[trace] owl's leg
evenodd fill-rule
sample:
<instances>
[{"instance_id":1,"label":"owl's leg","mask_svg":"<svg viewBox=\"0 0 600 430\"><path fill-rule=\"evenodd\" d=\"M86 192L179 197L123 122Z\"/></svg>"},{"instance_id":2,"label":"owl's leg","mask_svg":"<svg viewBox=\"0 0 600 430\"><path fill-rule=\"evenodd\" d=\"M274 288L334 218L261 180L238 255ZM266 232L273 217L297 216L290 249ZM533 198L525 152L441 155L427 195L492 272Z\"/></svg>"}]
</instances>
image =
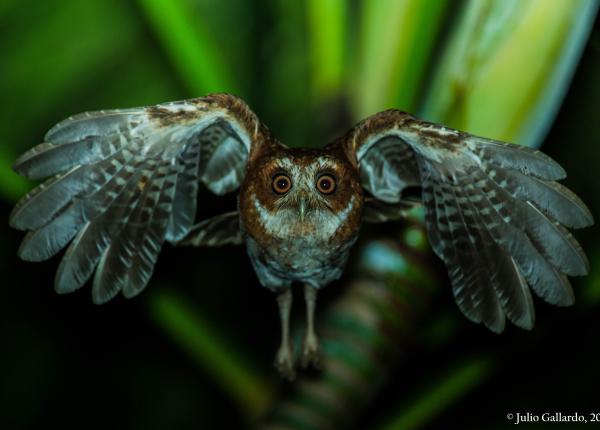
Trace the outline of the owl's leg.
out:
<instances>
[{"instance_id":1,"label":"owl's leg","mask_svg":"<svg viewBox=\"0 0 600 430\"><path fill-rule=\"evenodd\" d=\"M275 367L279 370L280 374L290 380L295 378L293 351L289 333L291 307L292 305L292 291L289 287L277 296L277 300L281 324L281 329L282 337L280 346L275 359Z\"/></svg>"},{"instance_id":2,"label":"owl's leg","mask_svg":"<svg viewBox=\"0 0 600 430\"><path fill-rule=\"evenodd\" d=\"M316 335L314 327L314 317L316 305L317 289L309 284L304 284L304 293L306 305L307 317L307 327L303 345L302 358L301 363L304 368L312 364L314 367L318 368L320 364L320 352L319 341Z\"/></svg>"}]
</instances>

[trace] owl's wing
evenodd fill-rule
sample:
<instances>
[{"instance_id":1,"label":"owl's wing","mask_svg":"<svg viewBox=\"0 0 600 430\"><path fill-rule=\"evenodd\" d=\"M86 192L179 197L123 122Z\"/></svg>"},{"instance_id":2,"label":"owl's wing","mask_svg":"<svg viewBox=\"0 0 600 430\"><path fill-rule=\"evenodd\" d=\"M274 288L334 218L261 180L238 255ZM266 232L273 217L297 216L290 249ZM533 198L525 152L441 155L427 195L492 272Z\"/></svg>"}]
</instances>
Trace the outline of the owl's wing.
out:
<instances>
[{"instance_id":1,"label":"owl's wing","mask_svg":"<svg viewBox=\"0 0 600 430\"><path fill-rule=\"evenodd\" d=\"M205 220L195 225L190 229L188 234L180 241L176 244L186 246L220 246L230 244L235 245L239 245L243 243L243 239L242 232L239 225L239 213L236 211L232 211Z\"/></svg>"},{"instance_id":2,"label":"owl's wing","mask_svg":"<svg viewBox=\"0 0 600 430\"><path fill-rule=\"evenodd\" d=\"M390 110L375 115L358 124L343 139L346 151L355 158L361 173L364 187L377 199L392 205L401 201L403 189L417 181L421 187L428 234L434 252L444 261L449 273L456 301L463 313L473 321L483 323L495 332L502 332L506 317L518 326L529 329L534 325L534 312L529 287L547 302L558 305L571 305L574 299L572 289L566 275L575 276L588 274L589 264L580 246L566 228L581 228L593 224L592 215L580 199L556 181L566 177L564 170L553 160L539 151L520 146L487 139L419 120L403 112Z\"/></svg>"},{"instance_id":3,"label":"owl's wing","mask_svg":"<svg viewBox=\"0 0 600 430\"><path fill-rule=\"evenodd\" d=\"M207 97L140 108L83 113L69 118L53 127L45 136L45 142L28 151L17 160L14 167L17 172L31 179L51 178L33 190L18 202L11 215L10 222L13 227L22 230L29 230L19 250L20 257L31 262L49 259L71 242L57 272L55 286L59 293L71 292L81 287L95 271L92 290L93 300L98 303L107 302L121 290L127 298L138 294L147 284L164 241L177 242L190 233L196 213L198 189L200 182L215 194L221 195L238 188L244 175L249 154L264 141L266 130L244 102L227 94L214 94Z\"/></svg>"}]
</instances>

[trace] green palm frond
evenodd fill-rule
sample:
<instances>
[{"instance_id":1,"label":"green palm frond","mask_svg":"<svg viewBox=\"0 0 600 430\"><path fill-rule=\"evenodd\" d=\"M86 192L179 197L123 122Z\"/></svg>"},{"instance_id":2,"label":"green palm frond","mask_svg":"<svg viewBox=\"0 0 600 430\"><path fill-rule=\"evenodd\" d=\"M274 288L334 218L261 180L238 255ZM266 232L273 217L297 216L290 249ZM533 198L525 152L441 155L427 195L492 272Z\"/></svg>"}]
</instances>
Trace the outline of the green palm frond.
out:
<instances>
[{"instance_id":1,"label":"green palm frond","mask_svg":"<svg viewBox=\"0 0 600 430\"><path fill-rule=\"evenodd\" d=\"M436 41L440 33L450 2L443 0L374 0L361 2L360 19L358 26L358 38L352 51L353 77L350 88L354 116L359 119L384 109L393 107L413 112L416 110L419 95L425 83L426 69L431 61Z\"/></svg>"},{"instance_id":2,"label":"green palm frond","mask_svg":"<svg viewBox=\"0 0 600 430\"><path fill-rule=\"evenodd\" d=\"M229 92L240 95L240 89L238 83L234 81L230 64L216 45L217 36L206 31L208 27L203 20L208 20L211 16L199 16L193 8L191 2L184 0L138 0L139 5L146 15L167 54L185 83L194 94L200 95L212 92Z\"/></svg>"},{"instance_id":3,"label":"green palm frond","mask_svg":"<svg viewBox=\"0 0 600 430\"><path fill-rule=\"evenodd\" d=\"M436 68L436 73L421 112L425 118L476 134L532 146L539 146L553 120L574 72L598 8L598 2L594 0L557 0L550 3L544 0L495 0L485 1L471 0L465 4L453 33Z\"/></svg>"}]
</instances>

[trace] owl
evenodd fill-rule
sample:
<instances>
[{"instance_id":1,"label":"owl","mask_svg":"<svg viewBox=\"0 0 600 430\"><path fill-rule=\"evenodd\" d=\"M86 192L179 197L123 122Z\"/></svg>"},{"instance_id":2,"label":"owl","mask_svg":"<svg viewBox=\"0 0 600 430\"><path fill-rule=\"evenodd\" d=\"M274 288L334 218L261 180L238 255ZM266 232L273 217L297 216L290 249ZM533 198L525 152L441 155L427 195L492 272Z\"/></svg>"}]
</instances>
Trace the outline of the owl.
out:
<instances>
[{"instance_id":1,"label":"owl","mask_svg":"<svg viewBox=\"0 0 600 430\"><path fill-rule=\"evenodd\" d=\"M589 267L585 254L567 229L591 226L594 218L581 200L558 182L566 173L554 160L536 150L484 138L420 120L399 110L388 110L369 117L322 149L289 148L280 143L241 99L227 94L213 94L205 97L139 108L100 111L75 115L57 124L46 134L44 142L20 156L13 168L31 180L50 178L17 202L9 221L14 228L28 231L18 251L22 260L42 262L69 245L56 273L55 288L59 294L79 290L93 275L92 296L95 303L105 303L120 292L128 299L143 291L149 280L163 243L198 246L244 245L260 284L275 293L281 322L282 339L274 364L284 376L293 378L295 365L289 331L293 284L302 284L307 313L307 327L300 359L304 366L319 363L319 342L313 325L318 290L341 277L363 222L382 222L400 219L416 201L407 190L419 188L430 245L447 267L456 303L469 320L483 324L495 332L502 332L506 318L521 328L531 329L535 321L531 292L554 305L572 305L574 296L567 276L587 275ZM237 209L196 223L196 211L200 186L219 196L237 191Z\"/></svg>"}]
</instances>

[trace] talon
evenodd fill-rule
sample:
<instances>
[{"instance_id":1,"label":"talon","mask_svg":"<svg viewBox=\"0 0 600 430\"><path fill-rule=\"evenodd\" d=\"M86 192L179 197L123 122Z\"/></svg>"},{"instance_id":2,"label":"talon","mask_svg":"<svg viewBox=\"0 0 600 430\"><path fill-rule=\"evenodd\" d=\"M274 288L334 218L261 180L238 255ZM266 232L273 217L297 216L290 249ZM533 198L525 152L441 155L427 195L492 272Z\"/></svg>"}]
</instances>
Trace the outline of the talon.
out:
<instances>
[{"instance_id":1,"label":"talon","mask_svg":"<svg viewBox=\"0 0 600 430\"><path fill-rule=\"evenodd\" d=\"M304 341L301 362L302 367L306 368L311 365L316 369L320 369L321 361L321 351L318 339L315 335L307 335Z\"/></svg>"},{"instance_id":2,"label":"talon","mask_svg":"<svg viewBox=\"0 0 600 430\"><path fill-rule=\"evenodd\" d=\"M281 376L292 382L295 378L295 374L293 352L291 347L286 347L282 345L277 352L274 364Z\"/></svg>"}]
</instances>

